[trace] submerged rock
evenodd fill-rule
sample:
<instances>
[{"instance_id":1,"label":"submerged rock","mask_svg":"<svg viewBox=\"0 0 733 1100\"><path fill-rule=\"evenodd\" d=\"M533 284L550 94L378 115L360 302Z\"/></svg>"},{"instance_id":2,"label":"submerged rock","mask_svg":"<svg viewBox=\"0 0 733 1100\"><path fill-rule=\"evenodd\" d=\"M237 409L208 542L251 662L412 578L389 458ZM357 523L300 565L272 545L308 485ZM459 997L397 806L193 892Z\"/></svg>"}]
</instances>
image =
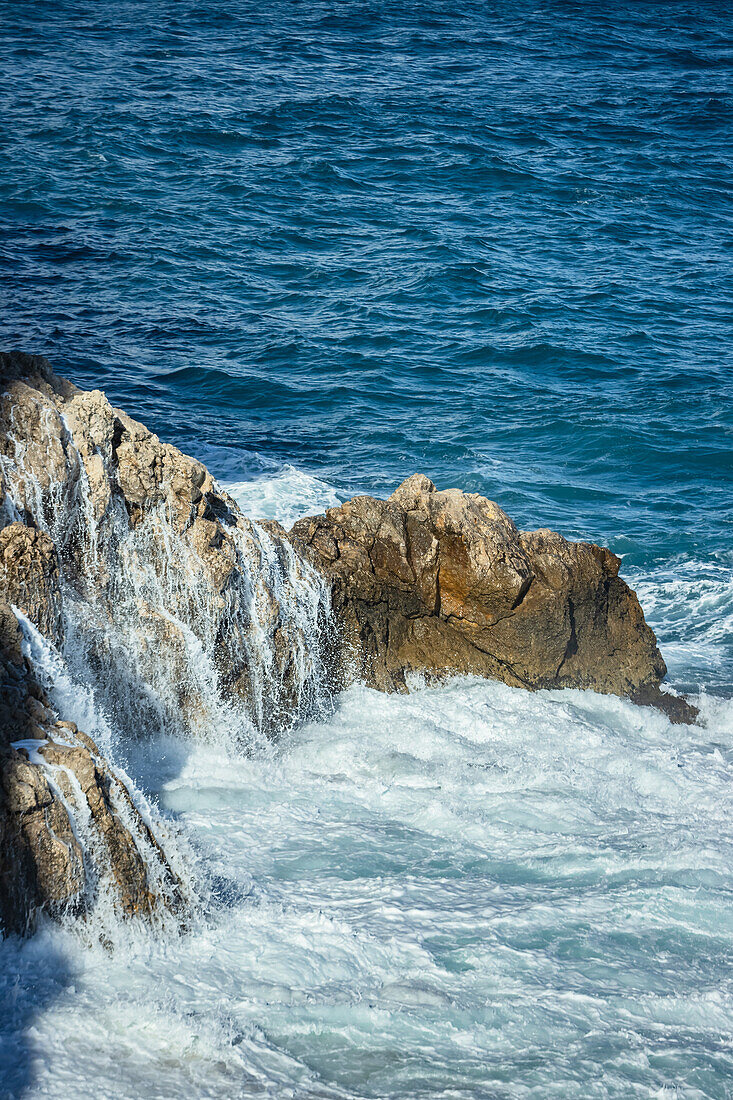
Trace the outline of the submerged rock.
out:
<instances>
[{"instance_id":1,"label":"submerged rock","mask_svg":"<svg viewBox=\"0 0 733 1100\"><path fill-rule=\"evenodd\" d=\"M495 502L454 489L438 491L428 478L414 474L385 501L363 496L295 524L290 534L294 542L329 579L348 654L345 672L384 691L404 689L406 674L475 674L529 689L574 687L627 696L660 706L673 698L672 720L693 721L696 712L683 700L664 695L658 687L667 669L635 594L618 575L620 560L608 550L592 544L569 542L553 531L520 532Z\"/></svg>"}]
</instances>

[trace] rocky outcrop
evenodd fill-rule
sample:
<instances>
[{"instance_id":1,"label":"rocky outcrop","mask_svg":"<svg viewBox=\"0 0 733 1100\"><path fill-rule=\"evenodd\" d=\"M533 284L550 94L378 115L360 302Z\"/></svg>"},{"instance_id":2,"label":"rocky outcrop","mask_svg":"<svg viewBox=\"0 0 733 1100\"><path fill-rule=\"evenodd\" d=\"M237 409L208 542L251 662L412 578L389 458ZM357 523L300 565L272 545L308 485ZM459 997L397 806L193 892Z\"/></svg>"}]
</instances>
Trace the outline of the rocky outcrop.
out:
<instances>
[{"instance_id":1,"label":"rocky outcrop","mask_svg":"<svg viewBox=\"0 0 733 1100\"><path fill-rule=\"evenodd\" d=\"M635 594L618 575L620 560L607 549L588 543L574 543L551 531L520 532L495 502L454 489L439 491L424 475L413 475L386 502L363 496L294 525L290 537L330 581L353 676L385 691L404 689L406 674L475 674L529 689L574 687L627 696L664 707L677 720L691 720L695 712L684 701L660 692L659 685L667 670Z\"/></svg>"},{"instance_id":2,"label":"rocky outcrop","mask_svg":"<svg viewBox=\"0 0 733 1100\"><path fill-rule=\"evenodd\" d=\"M92 666L112 669L109 710L128 700L125 724L204 732L226 706L234 726L243 719L266 733L305 713L315 697L352 675L384 690L403 689L406 673L474 673L524 687L587 687L662 706L674 719L689 720L693 710L658 688L667 670L634 594L618 575L619 561L609 550L587 543L573 543L548 530L521 533L495 503L455 489L438 492L428 479L415 474L385 502L363 496L295 525L289 539L277 524L257 525L246 519L205 469L109 403L100 391L84 392L56 377L44 359L16 354L0 357L0 468L7 527L0 534L0 563L10 597L48 637L58 638L61 617L72 618L76 643ZM9 538L15 555L34 555L54 594L54 570L61 576L66 595L41 608L2 541ZM329 638L329 595L314 577L324 576L335 608L342 650ZM11 534L18 523L27 530L23 541Z\"/></svg>"},{"instance_id":3,"label":"rocky outcrop","mask_svg":"<svg viewBox=\"0 0 733 1100\"><path fill-rule=\"evenodd\" d=\"M437 676L469 672L529 689L582 686L662 706L676 720L690 721L694 709L659 689L666 668L634 594L618 575L619 561L609 550L543 530L522 534L496 504L475 495L442 490L420 475L410 478L385 502L363 496L295 525L289 536L276 524L251 523L201 464L159 439L96 391L84 392L55 375L45 359L15 353L0 357L0 920L5 928L23 929L37 912L86 912L98 896L111 897L117 912L147 914L180 904L180 884L125 786L93 741L57 712L22 648L19 618L26 617L77 682L93 685L96 702L125 737L163 730L183 737L208 736L211 729L250 741L318 710L332 689L355 677L383 690L403 690L409 672Z\"/></svg>"},{"instance_id":4,"label":"rocky outcrop","mask_svg":"<svg viewBox=\"0 0 733 1100\"><path fill-rule=\"evenodd\" d=\"M14 522L25 526L25 545L12 535L13 553L43 557L46 569L60 574L63 599L41 609L27 586L21 560L10 560L0 532L0 560L7 596L49 637L59 640L61 603L67 632L74 634L73 658L110 686L104 703L122 727L157 730L163 725L175 734L206 733L226 712L233 731L254 728L267 733L308 712L325 683L318 639L325 635L329 595L316 573L295 555L288 541L243 517L234 501L219 489L204 466L158 438L124 412L111 406L101 391L84 392L56 376L43 358L14 353L0 356L0 508L9 532Z\"/></svg>"},{"instance_id":5,"label":"rocky outcrop","mask_svg":"<svg viewBox=\"0 0 733 1100\"><path fill-rule=\"evenodd\" d=\"M56 712L22 649L22 633L13 608L18 608L52 645L62 650L68 625L62 585L71 576L80 600L93 582L89 574L90 524L85 522L81 486L85 468L60 410L80 395L71 385L55 378L45 361L25 356L4 356L0 361L3 394L0 400L0 854L0 926L6 932L24 932L33 926L38 913L84 915L101 901L126 917L179 909L182 903L181 885L148 824L140 814L126 786L90 737ZM110 559L96 552L93 564L102 574ZM99 462L90 455L92 474Z\"/></svg>"},{"instance_id":6,"label":"rocky outcrop","mask_svg":"<svg viewBox=\"0 0 733 1100\"><path fill-rule=\"evenodd\" d=\"M8 604L0 601L0 929L5 932L27 932L41 911L57 916L67 912L84 915L103 892L114 909L125 915L151 915L157 910L181 907L181 885L148 825L144 822L123 782L108 765L95 743L72 723L61 720L52 707L22 652L22 637L17 618Z\"/></svg>"}]
</instances>

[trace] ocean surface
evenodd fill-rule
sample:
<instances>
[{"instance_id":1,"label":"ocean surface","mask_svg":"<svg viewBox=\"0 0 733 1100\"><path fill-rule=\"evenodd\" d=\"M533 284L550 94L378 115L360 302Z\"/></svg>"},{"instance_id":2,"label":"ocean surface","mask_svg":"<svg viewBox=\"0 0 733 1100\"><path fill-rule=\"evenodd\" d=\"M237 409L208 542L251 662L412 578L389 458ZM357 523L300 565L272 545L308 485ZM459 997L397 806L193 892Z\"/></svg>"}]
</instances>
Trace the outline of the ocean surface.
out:
<instances>
[{"instance_id":1,"label":"ocean surface","mask_svg":"<svg viewBox=\"0 0 733 1100\"><path fill-rule=\"evenodd\" d=\"M204 460L252 516L290 521L363 491L385 496L412 472L494 498L523 529L547 526L612 547L656 631L675 688L693 692L705 719L700 727L671 727L661 714L588 692L528 693L469 679L389 698L355 685L320 719L284 732L273 746L234 744L223 727L198 744L111 730L94 690L58 673L58 704L99 737L162 817L197 895L188 930L111 929L44 926L30 942L0 942L0 1097L17 1098L332 1098L342 1100L508 1100L733 1097L733 5L729 3L478 3L164 2L0 3L3 76L0 86L0 344L45 355L80 387L98 388L165 439Z\"/></svg>"}]
</instances>

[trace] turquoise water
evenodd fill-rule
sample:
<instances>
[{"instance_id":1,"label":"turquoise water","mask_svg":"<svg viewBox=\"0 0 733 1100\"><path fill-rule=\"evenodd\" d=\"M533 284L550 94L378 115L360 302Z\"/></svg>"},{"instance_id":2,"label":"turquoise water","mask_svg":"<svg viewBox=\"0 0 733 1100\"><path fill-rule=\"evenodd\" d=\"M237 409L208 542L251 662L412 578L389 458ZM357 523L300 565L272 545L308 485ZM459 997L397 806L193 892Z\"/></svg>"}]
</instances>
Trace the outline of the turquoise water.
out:
<instances>
[{"instance_id":1,"label":"turquoise water","mask_svg":"<svg viewBox=\"0 0 733 1100\"><path fill-rule=\"evenodd\" d=\"M729 3L393 4L121 2L0 5L5 78L0 91L1 342L45 355L80 386L97 387L168 440L205 460L252 514L290 520L362 490L385 495L412 471L495 498L521 527L548 526L612 546L655 628L675 686L701 694L706 726L676 731L654 713L586 694L521 693L471 681L390 700L354 687L329 718L289 734L271 758L242 757L219 730L209 746L118 745L119 758L197 854L203 882L218 875L228 889L201 888L200 924L186 939L130 938L110 956L67 931L46 930L30 945L2 944L7 1095L362 1097L730 1097L733 1067L732 905L733 637L731 292L733 288L733 9Z\"/></svg>"}]
</instances>

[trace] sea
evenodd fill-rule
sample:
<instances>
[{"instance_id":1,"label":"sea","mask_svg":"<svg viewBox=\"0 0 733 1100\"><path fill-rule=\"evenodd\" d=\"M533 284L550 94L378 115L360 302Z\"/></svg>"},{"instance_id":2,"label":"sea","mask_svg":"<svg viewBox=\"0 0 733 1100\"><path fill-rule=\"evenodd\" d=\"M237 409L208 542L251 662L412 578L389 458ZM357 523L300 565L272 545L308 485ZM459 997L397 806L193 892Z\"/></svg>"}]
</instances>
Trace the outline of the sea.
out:
<instances>
[{"instance_id":1,"label":"sea","mask_svg":"<svg viewBox=\"0 0 733 1100\"><path fill-rule=\"evenodd\" d=\"M701 725L673 727L658 711L584 691L530 693L471 678L388 697L356 684L266 745L231 739L222 727L195 741L112 730L109 750L189 871L194 899L184 928L42 922L33 938L0 941L0 1096L5 1100L236 1100L576 1100L733 1098L733 4L703 0L467 0L459 9L443 0L59 0L49 5L0 1L0 343L43 355L80 387L104 389L111 401L208 466L251 517L293 522L363 492L385 497L412 472L495 499L522 529L548 527L611 547L657 634L672 685L701 706ZM94 733L107 722L93 686L59 678L55 696Z\"/></svg>"}]
</instances>

